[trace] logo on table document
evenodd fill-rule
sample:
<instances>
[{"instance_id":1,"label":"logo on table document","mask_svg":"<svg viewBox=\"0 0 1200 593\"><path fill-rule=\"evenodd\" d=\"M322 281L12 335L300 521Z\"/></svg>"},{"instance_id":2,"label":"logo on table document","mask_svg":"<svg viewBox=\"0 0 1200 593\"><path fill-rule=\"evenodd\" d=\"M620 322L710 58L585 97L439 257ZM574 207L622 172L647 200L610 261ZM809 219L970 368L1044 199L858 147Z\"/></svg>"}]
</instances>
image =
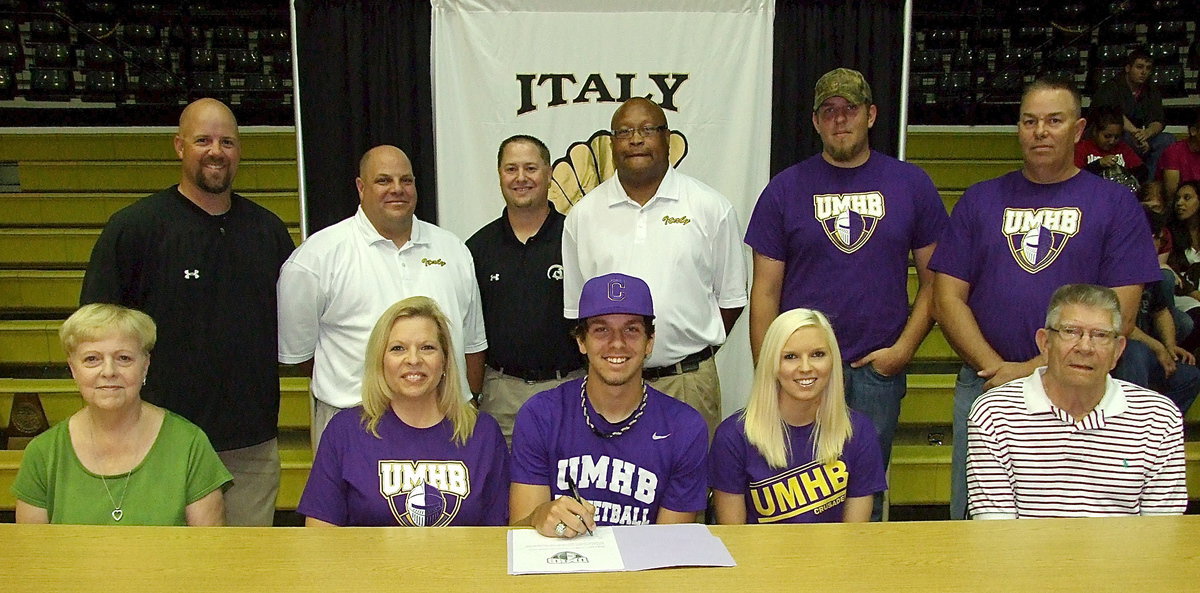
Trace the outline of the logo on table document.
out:
<instances>
[{"instance_id":1,"label":"logo on table document","mask_svg":"<svg viewBox=\"0 0 1200 593\"><path fill-rule=\"evenodd\" d=\"M881 220L885 215L885 201L883 195L877 191L855 193L814 195L814 216L821 224L832 243L840 250L847 254L855 252L867 243Z\"/></svg>"},{"instance_id":2,"label":"logo on table document","mask_svg":"<svg viewBox=\"0 0 1200 593\"><path fill-rule=\"evenodd\" d=\"M751 482L748 494L759 517L759 522L766 523L778 522L810 512L819 514L845 501L849 475L844 461L839 460L831 464L823 465L815 461L765 479Z\"/></svg>"},{"instance_id":3,"label":"logo on table document","mask_svg":"<svg viewBox=\"0 0 1200 593\"><path fill-rule=\"evenodd\" d=\"M398 525L413 527L434 527L448 525L458 513L463 502L470 492L469 470L462 461L412 461L380 460L379 465L380 493L388 501L389 507Z\"/></svg>"},{"instance_id":4,"label":"logo on table document","mask_svg":"<svg viewBox=\"0 0 1200 593\"><path fill-rule=\"evenodd\" d=\"M1073 208L1050 208L1032 209L1006 208L1004 212L1003 225L1003 233L1006 237L1009 249L1017 263L1029 273L1037 273L1051 265L1067 245L1068 240L1079 231L1081 220L1081 210Z\"/></svg>"},{"instance_id":5,"label":"logo on table document","mask_svg":"<svg viewBox=\"0 0 1200 593\"><path fill-rule=\"evenodd\" d=\"M547 558L546 562L549 564L561 564L584 563L588 563L589 561L588 557L577 552L569 551L561 551Z\"/></svg>"}]
</instances>

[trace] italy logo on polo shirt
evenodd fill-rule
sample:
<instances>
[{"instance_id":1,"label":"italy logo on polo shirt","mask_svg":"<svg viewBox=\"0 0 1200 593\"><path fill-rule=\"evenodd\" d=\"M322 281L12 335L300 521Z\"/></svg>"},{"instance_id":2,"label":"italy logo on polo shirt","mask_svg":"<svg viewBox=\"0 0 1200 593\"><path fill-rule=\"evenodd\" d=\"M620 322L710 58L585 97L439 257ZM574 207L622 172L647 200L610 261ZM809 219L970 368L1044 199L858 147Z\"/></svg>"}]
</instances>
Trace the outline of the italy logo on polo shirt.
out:
<instances>
[{"instance_id":1,"label":"italy logo on polo shirt","mask_svg":"<svg viewBox=\"0 0 1200 593\"><path fill-rule=\"evenodd\" d=\"M848 254L856 251L866 244L881 220L885 215L885 201L883 195L877 191L855 193L814 195L814 216L821 224L831 242L840 250Z\"/></svg>"},{"instance_id":2,"label":"italy logo on polo shirt","mask_svg":"<svg viewBox=\"0 0 1200 593\"><path fill-rule=\"evenodd\" d=\"M1081 220L1081 211L1077 208L1045 208L1037 209L1005 208L1002 232L1006 237L1010 251L1019 266L1031 274L1039 272L1053 263L1066 246L1069 239L1079 231Z\"/></svg>"}]
</instances>

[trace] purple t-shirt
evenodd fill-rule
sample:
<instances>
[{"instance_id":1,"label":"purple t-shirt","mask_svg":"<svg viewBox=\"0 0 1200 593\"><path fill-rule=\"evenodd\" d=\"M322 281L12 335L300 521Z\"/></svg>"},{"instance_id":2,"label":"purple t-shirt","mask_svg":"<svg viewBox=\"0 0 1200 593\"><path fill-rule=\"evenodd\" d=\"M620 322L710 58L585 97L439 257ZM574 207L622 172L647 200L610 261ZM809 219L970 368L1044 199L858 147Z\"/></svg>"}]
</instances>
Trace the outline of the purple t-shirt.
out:
<instances>
[{"instance_id":1,"label":"purple t-shirt","mask_svg":"<svg viewBox=\"0 0 1200 593\"><path fill-rule=\"evenodd\" d=\"M1043 324L1050 298L1056 289L1069 283L1088 283L1111 287L1143 284L1161 279L1147 220L1135 197L1126 187L1082 171L1066 181L1042 185L1027 180L1019 170L972 186L964 194L952 213L950 227L940 240L929 267L971 284L968 303L988 344L1007 362L1027 361L1039 353L1033 336Z\"/></svg>"},{"instance_id":2,"label":"purple t-shirt","mask_svg":"<svg viewBox=\"0 0 1200 593\"><path fill-rule=\"evenodd\" d=\"M600 525L654 524L660 507L679 512L698 512L706 509L707 483L705 456L707 449L707 426L699 413L689 406L650 387L645 412L628 432L612 438L600 438L586 425L581 406L580 388L584 379L576 379L537 394L525 403L517 415L513 435L512 482L517 483L550 486L552 499L571 494L565 477L569 474L576 482L581 496L596 506L595 522ZM611 432L620 426L608 423L588 402L588 412L594 425L602 432Z\"/></svg>"},{"instance_id":3,"label":"purple t-shirt","mask_svg":"<svg viewBox=\"0 0 1200 593\"><path fill-rule=\"evenodd\" d=\"M508 524L508 458L506 445L496 421L486 414L479 413L472 435L464 447L452 442L453 427L448 419L426 430L408 426L389 410L381 419L377 428L381 439L367 432L361 421L362 407L356 407L336 413L324 431L297 513L340 526L499 526Z\"/></svg>"},{"instance_id":4,"label":"purple t-shirt","mask_svg":"<svg viewBox=\"0 0 1200 593\"><path fill-rule=\"evenodd\" d=\"M856 168L841 168L828 164L819 153L781 172L773 178L760 195L749 222L745 242L758 253L786 263L779 310L785 311L800 307L817 309L829 315L846 361L856 360L876 349L893 345L901 333L909 315L907 288L909 252L937 242L948 218L934 184L920 168L872 150L867 162Z\"/></svg>"},{"instance_id":5,"label":"purple t-shirt","mask_svg":"<svg viewBox=\"0 0 1200 593\"><path fill-rule=\"evenodd\" d=\"M746 437L743 414L739 412L724 420L717 428L709 458L711 487L724 492L744 495L747 523L810 523L842 521L846 499L871 495L887 489L883 462L877 434L869 418L860 412L850 409L852 436L845 444L838 462L824 466L813 460L812 442L813 424L802 426L788 426L788 436L791 451L786 469L772 468Z\"/></svg>"}]
</instances>

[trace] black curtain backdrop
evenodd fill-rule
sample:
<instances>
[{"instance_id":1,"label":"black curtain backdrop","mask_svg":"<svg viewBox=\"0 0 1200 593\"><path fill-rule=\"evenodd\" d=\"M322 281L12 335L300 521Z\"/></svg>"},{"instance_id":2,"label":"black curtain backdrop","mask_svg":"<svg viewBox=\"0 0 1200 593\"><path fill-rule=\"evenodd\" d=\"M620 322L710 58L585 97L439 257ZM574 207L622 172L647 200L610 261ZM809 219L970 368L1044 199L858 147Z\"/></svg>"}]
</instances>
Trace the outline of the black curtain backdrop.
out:
<instances>
[{"instance_id":1,"label":"black curtain backdrop","mask_svg":"<svg viewBox=\"0 0 1200 593\"><path fill-rule=\"evenodd\" d=\"M354 186L358 159L366 149L379 144L395 144L406 151L413 163L419 194L417 216L431 222L437 222L432 86L430 65L431 5L422 0L295 0L301 115L310 234L353 214L358 201ZM871 147L888 154L897 155L903 38L903 0L776 0L771 147L771 175L819 151L822 145L811 124L812 87L822 74L838 66L859 69L871 84L879 115L871 134Z\"/></svg>"},{"instance_id":2,"label":"black curtain backdrop","mask_svg":"<svg viewBox=\"0 0 1200 593\"><path fill-rule=\"evenodd\" d=\"M301 122L303 137L304 174L308 203L307 215L310 234L354 214L358 201L354 180L358 174L358 160L367 149L380 144L394 144L405 151L412 162L418 190L417 217L436 223L436 199L432 88L430 72L431 3L419 0L345 0L295 1Z\"/></svg>"},{"instance_id":3,"label":"black curtain backdrop","mask_svg":"<svg viewBox=\"0 0 1200 593\"><path fill-rule=\"evenodd\" d=\"M771 156L771 175L821 150L821 142L812 125L812 105L815 82L826 72L839 66L861 71L871 87L879 115L869 137L872 148L893 156L898 155L899 111L900 107L903 47L903 0L777 0L774 33Z\"/></svg>"}]
</instances>

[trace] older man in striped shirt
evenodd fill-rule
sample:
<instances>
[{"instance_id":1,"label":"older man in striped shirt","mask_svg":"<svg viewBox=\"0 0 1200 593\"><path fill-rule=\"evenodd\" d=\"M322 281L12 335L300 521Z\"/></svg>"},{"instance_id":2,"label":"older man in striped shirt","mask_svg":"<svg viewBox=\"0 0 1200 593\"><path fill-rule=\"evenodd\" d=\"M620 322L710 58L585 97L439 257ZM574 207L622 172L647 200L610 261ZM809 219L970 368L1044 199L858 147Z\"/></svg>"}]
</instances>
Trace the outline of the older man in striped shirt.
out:
<instances>
[{"instance_id":1,"label":"older man in striped shirt","mask_svg":"<svg viewBox=\"0 0 1200 593\"><path fill-rule=\"evenodd\" d=\"M1187 506L1182 419L1177 408L1163 395L1108 376L1126 345L1120 330L1121 318L1117 295L1111 288L1082 284L1062 286L1052 297L1044 328L1037 330L1036 341L1048 364L1031 375L992 389L976 401L969 414L967 477L969 514L975 519L1181 514Z\"/></svg>"}]
</instances>

